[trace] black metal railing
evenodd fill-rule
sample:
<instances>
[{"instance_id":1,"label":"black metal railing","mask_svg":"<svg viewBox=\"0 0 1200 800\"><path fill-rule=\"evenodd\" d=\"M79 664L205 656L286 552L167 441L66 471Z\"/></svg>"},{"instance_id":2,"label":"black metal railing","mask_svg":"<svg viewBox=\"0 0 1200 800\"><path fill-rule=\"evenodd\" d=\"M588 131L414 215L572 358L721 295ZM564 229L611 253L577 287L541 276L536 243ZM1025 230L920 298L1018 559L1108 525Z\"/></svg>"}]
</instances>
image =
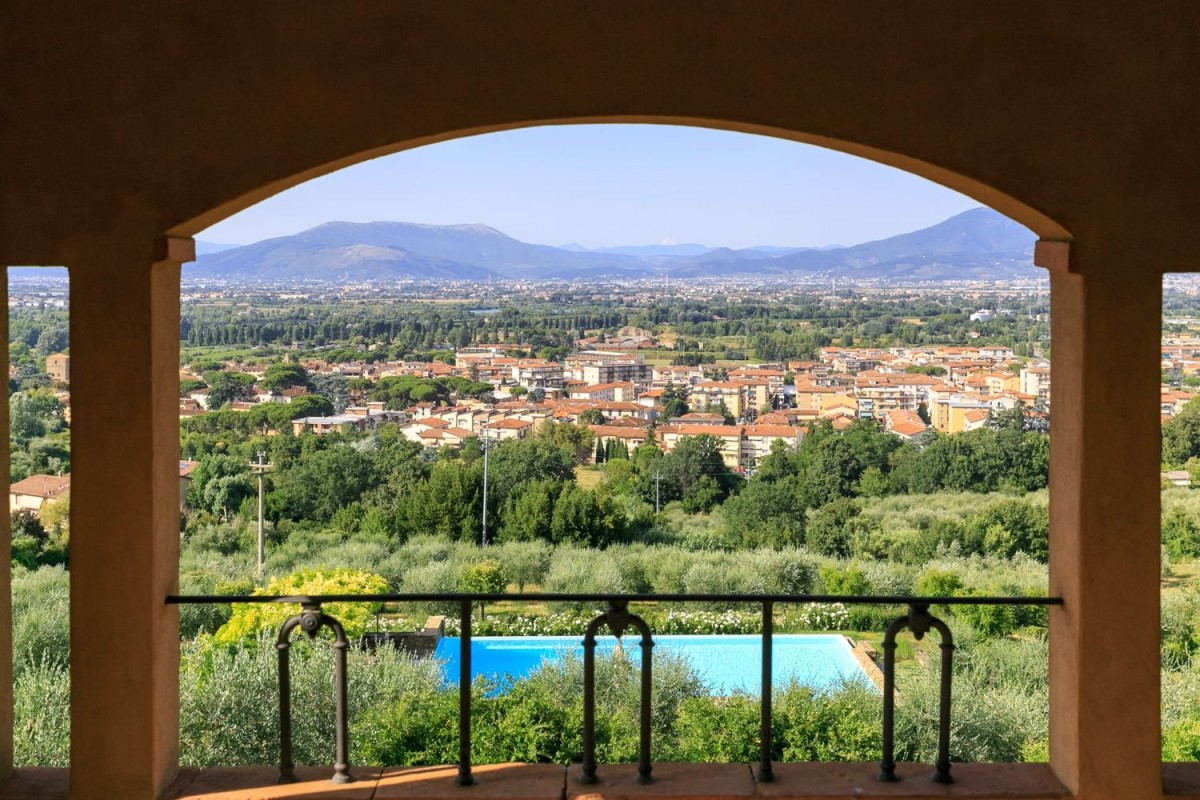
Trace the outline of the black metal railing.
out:
<instances>
[{"instance_id":1,"label":"black metal railing","mask_svg":"<svg viewBox=\"0 0 1200 800\"><path fill-rule=\"evenodd\" d=\"M284 623L278 635L280 703L280 783L295 780L292 756L289 660L290 636L297 627L313 638L326 626L335 636L336 743L333 783L350 783L348 705L346 687L346 653L350 645L341 623L321 610L324 604L339 602L396 603L458 603L460 616L459 659L459 758L455 784L473 786L471 755L472 610L475 603L505 601L604 603L609 607L589 622L584 635L584 683L582 783L597 783L595 728L595 651L597 634L606 626L619 639L630 625L640 633L642 647L638 783L653 783L651 751L651 686L653 637L648 623L628 609L635 602L759 604L762 610L762 645L760 723L760 762L754 775L759 782L772 782L772 651L775 605L782 604L840 603L847 605L905 606L908 611L890 622L884 634L882 754L878 781L897 781L894 734L896 637L907 628L919 641L932 629L940 634L941 661L937 756L932 781L946 784L954 782L950 774L951 691L954 644L949 627L930 612L930 606L977 605L1035 606L1063 605L1062 597L945 597L735 594L682 594L476 593L396 594L335 594L315 596L226 595L166 597L167 604L297 603L302 611Z\"/></svg>"}]
</instances>

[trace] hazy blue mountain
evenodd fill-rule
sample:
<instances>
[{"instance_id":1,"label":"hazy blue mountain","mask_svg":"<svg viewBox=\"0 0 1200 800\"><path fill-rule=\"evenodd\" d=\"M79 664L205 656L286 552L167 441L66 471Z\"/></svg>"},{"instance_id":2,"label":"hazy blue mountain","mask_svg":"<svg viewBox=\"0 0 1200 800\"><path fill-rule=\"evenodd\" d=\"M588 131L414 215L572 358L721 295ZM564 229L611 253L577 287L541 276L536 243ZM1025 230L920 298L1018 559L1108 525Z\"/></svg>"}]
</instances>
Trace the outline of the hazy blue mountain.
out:
<instances>
[{"instance_id":1,"label":"hazy blue mountain","mask_svg":"<svg viewBox=\"0 0 1200 800\"><path fill-rule=\"evenodd\" d=\"M219 243L202 240L195 240L196 256L201 256L241 247L242 245Z\"/></svg>"},{"instance_id":2,"label":"hazy blue mountain","mask_svg":"<svg viewBox=\"0 0 1200 800\"><path fill-rule=\"evenodd\" d=\"M199 256L194 264L185 267L188 277L219 277L243 279L317 279L333 281L392 280L402 279L483 280L497 277L496 273L483 268L446 259L410 252L401 248L367 243L338 243L299 235L271 239L251 245Z\"/></svg>"},{"instance_id":3,"label":"hazy blue mountain","mask_svg":"<svg viewBox=\"0 0 1200 800\"><path fill-rule=\"evenodd\" d=\"M958 278L997 279L1029 274L1032 269L1032 254L1036 236L1023 226L989 209L977 207L926 229L849 247L798 251L755 260L747 258L745 250L734 253L717 251L703 256L687 271L692 274L718 275L749 271L764 273L826 273L839 276L927 280L941 280Z\"/></svg>"},{"instance_id":4,"label":"hazy blue mountain","mask_svg":"<svg viewBox=\"0 0 1200 800\"><path fill-rule=\"evenodd\" d=\"M750 274L771 275L821 275L926 280L1007 278L1030 274L1034 235L1027 229L987 208L970 210L926 229L848 247L790 248L767 246L739 249L688 244L635 246L589 250L578 245L555 247L523 243L483 224L439 226L397 222L354 223L330 222L295 235L201 255L187 270L187 276L268 279L275 277L335 280L385 280L407 278L438 280L632 278L667 274L680 277Z\"/></svg>"},{"instance_id":5,"label":"hazy blue mountain","mask_svg":"<svg viewBox=\"0 0 1200 800\"><path fill-rule=\"evenodd\" d=\"M290 237L283 237L197 259L193 275L237 275L247 271L263 276L263 258L269 251L272 255L270 273L286 267L286 259L301 253L306 255L304 277L320 277L321 273L335 274L345 269L353 255L344 248L359 246L377 248L365 254L372 259L383 257L380 249L403 252L410 263L423 259L439 267L429 278L479 279L494 275L512 278L535 278L562 274L619 272L640 266L638 259L630 256L595 253L574 253L548 246L523 243L483 224L438 226L398 222L349 223L329 222ZM378 275L382 280L392 276Z\"/></svg>"},{"instance_id":6,"label":"hazy blue mountain","mask_svg":"<svg viewBox=\"0 0 1200 800\"><path fill-rule=\"evenodd\" d=\"M669 256L694 256L703 254L716 249L702 244L688 243L668 244L646 245L599 248L592 252L597 252L646 257Z\"/></svg>"}]
</instances>

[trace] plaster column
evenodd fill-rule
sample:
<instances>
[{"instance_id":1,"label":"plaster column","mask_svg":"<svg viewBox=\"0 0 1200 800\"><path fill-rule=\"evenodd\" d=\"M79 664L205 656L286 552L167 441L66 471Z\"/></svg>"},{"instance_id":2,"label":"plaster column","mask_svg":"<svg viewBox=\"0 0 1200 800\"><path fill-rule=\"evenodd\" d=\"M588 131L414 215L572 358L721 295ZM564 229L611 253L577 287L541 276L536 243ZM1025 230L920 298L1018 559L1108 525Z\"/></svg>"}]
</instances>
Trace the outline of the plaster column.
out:
<instances>
[{"instance_id":1,"label":"plaster column","mask_svg":"<svg viewBox=\"0 0 1200 800\"><path fill-rule=\"evenodd\" d=\"M11 546L10 514L2 513L0 521L0 783L11 775L13 765L13 680L11 562L9 555ZM8 303L0 303L0 363L8 365ZM6 446L0 454L0 484L4 489L4 496L8 496L10 472L9 468L10 454ZM9 438L9 405L0 402L0 434L6 442ZM7 298L7 269L0 265L0 297Z\"/></svg>"},{"instance_id":2,"label":"plaster column","mask_svg":"<svg viewBox=\"0 0 1200 800\"><path fill-rule=\"evenodd\" d=\"M176 774L178 759L178 613L163 600L177 588L179 533L178 422L179 293L180 263L192 258L192 240L163 239L154 247L149 239L141 247L91 246L71 266L72 438L71 645L71 798L156 798Z\"/></svg>"},{"instance_id":3,"label":"plaster column","mask_svg":"<svg viewBox=\"0 0 1200 800\"><path fill-rule=\"evenodd\" d=\"M1050 513L1050 593L1065 598L1065 606L1050 611L1050 763L1058 778L1082 800L1125 800L1161 796L1159 697L1160 461L1159 383L1160 379L1161 279L1142 264L1123 264L1099 246L1066 254L1067 245L1038 243L1038 263L1051 268L1052 350Z\"/></svg>"}]
</instances>

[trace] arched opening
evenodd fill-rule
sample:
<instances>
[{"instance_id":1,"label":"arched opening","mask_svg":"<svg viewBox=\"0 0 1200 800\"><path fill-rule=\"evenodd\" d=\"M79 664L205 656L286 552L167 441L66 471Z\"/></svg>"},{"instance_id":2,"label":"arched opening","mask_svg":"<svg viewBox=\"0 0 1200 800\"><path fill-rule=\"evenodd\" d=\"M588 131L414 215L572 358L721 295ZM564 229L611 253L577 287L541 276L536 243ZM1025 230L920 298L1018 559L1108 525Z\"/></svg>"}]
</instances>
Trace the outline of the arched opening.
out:
<instances>
[{"instance_id":1,"label":"arched opening","mask_svg":"<svg viewBox=\"0 0 1200 800\"><path fill-rule=\"evenodd\" d=\"M1032 230L1040 239L1056 242L1071 241L1071 233L1062 225L1046 214L997 188L937 164L874 147L831 137L727 120L667 116L614 115L612 116L528 120L455 130L363 150L284 176L280 176L213 205L188 221L172 226L165 233L175 236L193 236L225 219L270 197L318 177L367 161L414 148L462 138L539 126L605 124L646 124L704 128L750 134L813 145L859 157L905 171L972 198Z\"/></svg>"},{"instance_id":2,"label":"arched opening","mask_svg":"<svg viewBox=\"0 0 1200 800\"><path fill-rule=\"evenodd\" d=\"M151 306L154 306L157 302L161 307L162 297L156 297L155 303L151 303ZM166 724L166 727L169 728L170 724L169 720L163 723ZM1072 459L1076 456L1070 455L1069 450L1068 453L1068 458ZM1067 767L1068 766L1061 766L1063 767L1059 769L1061 769L1069 771ZM157 455L162 455L162 453L156 451ZM170 258L167 260L177 260L174 258ZM1069 758L1069 754L1068 752L1068 756L1063 758ZM1065 264L1061 265L1064 266L1068 266ZM1055 751L1050 751L1053 752Z\"/></svg>"},{"instance_id":3,"label":"arched opening","mask_svg":"<svg viewBox=\"0 0 1200 800\"><path fill-rule=\"evenodd\" d=\"M964 179L954 179L957 184L970 188L974 196L986 196L991 200L1009 207L1016 207L1021 215L1032 222L1045 235L1052 234L1059 238L1065 238L1065 232L1060 227L1049 222L1036 213L1029 209L1021 207L1010 199L1004 197L995 192L981 188ZM927 165L920 165L924 174L937 174L941 175L941 171ZM887 156L888 163L903 163L910 165L903 159ZM849 152L858 149L851 146L846 146L838 148ZM229 205L236 205L246 201L244 197ZM272 184L272 190L284 184ZM788 137L794 139L803 137Z\"/></svg>"}]
</instances>

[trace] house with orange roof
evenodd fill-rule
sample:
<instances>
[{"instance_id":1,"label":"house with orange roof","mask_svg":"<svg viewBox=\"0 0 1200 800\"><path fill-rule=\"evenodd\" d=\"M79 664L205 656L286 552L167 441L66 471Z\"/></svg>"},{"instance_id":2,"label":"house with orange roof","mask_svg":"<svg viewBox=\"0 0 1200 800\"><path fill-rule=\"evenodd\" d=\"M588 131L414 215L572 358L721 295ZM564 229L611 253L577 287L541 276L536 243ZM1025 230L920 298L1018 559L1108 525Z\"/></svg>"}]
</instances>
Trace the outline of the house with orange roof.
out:
<instances>
[{"instance_id":1,"label":"house with orange roof","mask_svg":"<svg viewBox=\"0 0 1200 800\"><path fill-rule=\"evenodd\" d=\"M741 450L742 426L692 424L662 425L657 430L661 447L665 452L670 452L682 438L705 435L716 437L720 443L720 452L724 463L731 470L739 470L741 466Z\"/></svg>"},{"instance_id":2,"label":"house with orange roof","mask_svg":"<svg viewBox=\"0 0 1200 800\"><path fill-rule=\"evenodd\" d=\"M767 381L768 391L771 395L776 395L782 392L786 374L783 370L764 368L739 367L729 372L729 379L740 379L763 380Z\"/></svg>"},{"instance_id":3,"label":"house with orange roof","mask_svg":"<svg viewBox=\"0 0 1200 800\"><path fill-rule=\"evenodd\" d=\"M999 345L989 345L978 348L981 357L990 359L994 361L1003 361L1013 359L1014 353L1012 349L1008 347Z\"/></svg>"},{"instance_id":4,"label":"house with orange roof","mask_svg":"<svg viewBox=\"0 0 1200 800\"><path fill-rule=\"evenodd\" d=\"M991 409L990 404L960 393L947 396L939 396L929 407L933 425L938 431L946 433L958 433L969 429L968 424L978 427L982 426L978 414L972 414L969 423L967 415L971 412L982 412L984 420Z\"/></svg>"},{"instance_id":5,"label":"house with orange roof","mask_svg":"<svg viewBox=\"0 0 1200 800\"><path fill-rule=\"evenodd\" d=\"M1187 403L1200 396L1196 394L1171 390L1163 387L1160 396L1161 413L1166 417L1170 417L1179 413Z\"/></svg>"},{"instance_id":6,"label":"house with orange roof","mask_svg":"<svg viewBox=\"0 0 1200 800\"><path fill-rule=\"evenodd\" d=\"M488 428L490 438L499 440L518 439L525 439L534 428L534 423L527 420L508 418L503 418L489 423Z\"/></svg>"},{"instance_id":7,"label":"house with orange roof","mask_svg":"<svg viewBox=\"0 0 1200 800\"><path fill-rule=\"evenodd\" d=\"M922 434L928 430L927 426L922 422L901 422L889 428L888 431L902 439L909 441L915 441Z\"/></svg>"},{"instance_id":8,"label":"house with orange roof","mask_svg":"<svg viewBox=\"0 0 1200 800\"><path fill-rule=\"evenodd\" d=\"M990 373L984 376L988 386L991 391L996 393L1020 390L1020 377L1018 373L1010 372L996 372Z\"/></svg>"},{"instance_id":9,"label":"house with orange roof","mask_svg":"<svg viewBox=\"0 0 1200 800\"><path fill-rule=\"evenodd\" d=\"M10 512L30 511L36 514L48 503L69 492L71 479L69 474L61 476L41 474L31 476L10 485Z\"/></svg>"},{"instance_id":10,"label":"house with orange roof","mask_svg":"<svg viewBox=\"0 0 1200 800\"><path fill-rule=\"evenodd\" d=\"M764 424L760 422L755 424L743 426L743 434L741 442L741 457L743 466L757 465L764 458L769 455L774 442L782 440L792 449L798 448L802 439L801 429L795 426L772 424Z\"/></svg>"},{"instance_id":11,"label":"house with orange roof","mask_svg":"<svg viewBox=\"0 0 1200 800\"><path fill-rule=\"evenodd\" d=\"M827 397L820 412L821 416L826 418L845 417L857 418L859 411L859 401L852 395L838 394Z\"/></svg>"},{"instance_id":12,"label":"house with orange roof","mask_svg":"<svg viewBox=\"0 0 1200 800\"><path fill-rule=\"evenodd\" d=\"M649 437L648 427L628 425L609 425L594 425L588 426L597 440L605 445L612 440L623 442L631 452L646 441Z\"/></svg>"},{"instance_id":13,"label":"house with orange roof","mask_svg":"<svg viewBox=\"0 0 1200 800\"><path fill-rule=\"evenodd\" d=\"M963 412L963 431L976 430L985 427L991 413L991 408L987 409L974 409Z\"/></svg>"},{"instance_id":14,"label":"house with orange roof","mask_svg":"<svg viewBox=\"0 0 1200 800\"><path fill-rule=\"evenodd\" d=\"M800 409L809 409L820 412L824 405L826 398L839 394L838 389L834 387L817 385L807 381L797 381L794 387L794 395L796 407Z\"/></svg>"}]
</instances>

